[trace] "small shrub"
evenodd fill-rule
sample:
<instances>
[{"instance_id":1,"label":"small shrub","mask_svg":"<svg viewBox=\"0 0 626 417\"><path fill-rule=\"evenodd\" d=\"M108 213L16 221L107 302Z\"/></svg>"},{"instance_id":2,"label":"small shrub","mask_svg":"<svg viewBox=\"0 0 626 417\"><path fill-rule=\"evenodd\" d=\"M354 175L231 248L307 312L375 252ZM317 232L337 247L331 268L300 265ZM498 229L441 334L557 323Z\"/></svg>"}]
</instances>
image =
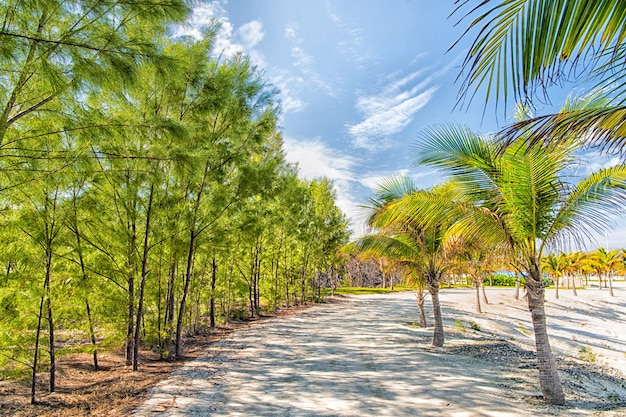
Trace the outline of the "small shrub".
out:
<instances>
[{"instance_id":1,"label":"small shrub","mask_svg":"<svg viewBox=\"0 0 626 417\"><path fill-rule=\"evenodd\" d=\"M466 329L465 327L460 319L456 319L455 322L455 328L460 331L465 333Z\"/></svg>"},{"instance_id":2,"label":"small shrub","mask_svg":"<svg viewBox=\"0 0 626 417\"><path fill-rule=\"evenodd\" d=\"M473 330L477 331L481 331L480 325L475 322L470 320L469 323L470 328Z\"/></svg>"},{"instance_id":3,"label":"small shrub","mask_svg":"<svg viewBox=\"0 0 626 417\"><path fill-rule=\"evenodd\" d=\"M503 286L514 287L516 284L516 277L503 274L492 274L491 279L487 278L485 280L486 283L490 282L491 285L496 286ZM523 277L521 277L521 285L523 285L525 281Z\"/></svg>"},{"instance_id":4,"label":"small shrub","mask_svg":"<svg viewBox=\"0 0 626 417\"><path fill-rule=\"evenodd\" d=\"M588 362L596 362L596 356L593 352L591 348L585 346L581 346L579 350L579 356L581 360Z\"/></svg>"},{"instance_id":5,"label":"small shrub","mask_svg":"<svg viewBox=\"0 0 626 417\"><path fill-rule=\"evenodd\" d=\"M518 330L523 334L527 336L530 335L530 332L524 327L522 323L518 323Z\"/></svg>"}]
</instances>

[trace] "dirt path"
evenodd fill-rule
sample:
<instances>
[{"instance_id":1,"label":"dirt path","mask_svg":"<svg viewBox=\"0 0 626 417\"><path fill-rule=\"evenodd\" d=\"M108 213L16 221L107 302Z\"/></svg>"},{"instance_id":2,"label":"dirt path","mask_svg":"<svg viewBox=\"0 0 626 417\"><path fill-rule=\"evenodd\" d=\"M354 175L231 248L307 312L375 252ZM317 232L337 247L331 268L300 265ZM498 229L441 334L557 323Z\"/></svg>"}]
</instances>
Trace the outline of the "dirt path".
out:
<instances>
[{"instance_id":1,"label":"dirt path","mask_svg":"<svg viewBox=\"0 0 626 417\"><path fill-rule=\"evenodd\" d=\"M472 294L470 290L447 290L441 295L446 323L446 347L437 350L430 347L432 329L424 330L411 326L417 315L414 295L410 293L362 296L344 302L315 306L298 315L268 320L237 331L211 347L205 356L191 363L157 386L148 400L135 412L136 416L447 416L626 415L626 384L617 373L607 374L565 355L560 360L568 401L565 407L548 406L538 399L537 373L526 334L521 341L505 333L524 323L498 329L497 335L489 330L489 316L506 318L496 310L511 309L515 315L521 307L496 304L485 308L494 312L479 316L481 331L462 331L455 321L471 320ZM495 302L499 296L496 289L488 293ZM524 311L519 315L523 321L529 314ZM621 350L626 352L626 341L622 341ZM493 319L494 326L504 326Z\"/></svg>"}]
</instances>

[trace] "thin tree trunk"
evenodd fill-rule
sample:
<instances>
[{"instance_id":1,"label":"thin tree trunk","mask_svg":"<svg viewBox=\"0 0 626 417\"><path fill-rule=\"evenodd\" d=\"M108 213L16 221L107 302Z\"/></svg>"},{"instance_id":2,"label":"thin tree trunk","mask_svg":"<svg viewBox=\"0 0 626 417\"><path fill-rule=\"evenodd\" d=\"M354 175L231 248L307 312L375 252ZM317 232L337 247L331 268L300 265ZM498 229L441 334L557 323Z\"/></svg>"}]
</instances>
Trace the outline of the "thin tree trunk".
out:
<instances>
[{"instance_id":1,"label":"thin tree trunk","mask_svg":"<svg viewBox=\"0 0 626 417\"><path fill-rule=\"evenodd\" d=\"M135 306L134 302L135 294L135 277L134 252L136 240L136 228L134 222L130 226L132 232L128 250L128 277L127 281L128 289L128 306L127 321L126 344L126 365L129 366L133 364L133 354L134 350L133 346L134 334Z\"/></svg>"},{"instance_id":2,"label":"thin tree trunk","mask_svg":"<svg viewBox=\"0 0 626 417\"><path fill-rule=\"evenodd\" d=\"M480 299L480 283L474 277L473 282L475 290L475 311L478 313L482 313L482 311Z\"/></svg>"},{"instance_id":3,"label":"thin tree trunk","mask_svg":"<svg viewBox=\"0 0 626 417\"><path fill-rule=\"evenodd\" d=\"M53 314L51 302L51 280L52 258L53 255L52 250L52 244L51 240L48 240L48 246L46 250L46 265L45 276L46 274L44 289L46 300L46 309L49 333L48 344L50 362L49 375L49 393L55 392L56 384L56 365L55 340Z\"/></svg>"},{"instance_id":4,"label":"thin tree trunk","mask_svg":"<svg viewBox=\"0 0 626 417\"><path fill-rule=\"evenodd\" d=\"M516 278L514 295L514 299L519 299L520 281L519 273L516 273Z\"/></svg>"},{"instance_id":5,"label":"thin tree trunk","mask_svg":"<svg viewBox=\"0 0 626 417\"><path fill-rule=\"evenodd\" d=\"M439 292L439 286L429 285L429 291L431 296L433 307L433 312L435 325L432 342L432 346L437 347L442 347L444 344L444 338L443 323L440 303L438 294Z\"/></svg>"},{"instance_id":6,"label":"thin tree trunk","mask_svg":"<svg viewBox=\"0 0 626 417\"><path fill-rule=\"evenodd\" d=\"M95 331L92 317L91 310L88 298L85 298L85 303L87 316L88 320L89 334L90 340L92 344L93 350L93 363L95 372L100 370L98 363L98 354L97 343L95 335Z\"/></svg>"},{"instance_id":7,"label":"thin tree trunk","mask_svg":"<svg viewBox=\"0 0 626 417\"><path fill-rule=\"evenodd\" d=\"M573 295L575 296L579 295L577 294L576 283L576 277L574 274L572 277L572 287Z\"/></svg>"},{"instance_id":8,"label":"thin tree trunk","mask_svg":"<svg viewBox=\"0 0 626 417\"><path fill-rule=\"evenodd\" d=\"M188 254L184 285L180 303L176 329L175 350L175 356L177 360L181 357L182 349L182 334L185 310L186 299L188 294L192 274L194 254L195 247L196 231L194 227L190 232L190 237Z\"/></svg>"},{"instance_id":9,"label":"thin tree trunk","mask_svg":"<svg viewBox=\"0 0 626 417\"><path fill-rule=\"evenodd\" d=\"M143 249L142 258L141 277L138 302L133 349L133 371L138 371L138 363L139 347L141 336L141 324L143 312L144 297L146 278L148 271L147 267L149 250L149 239L151 218L154 189L154 185L151 185L150 190L148 205L146 213L146 221L144 235Z\"/></svg>"},{"instance_id":10,"label":"thin tree trunk","mask_svg":"<svg viewBox=\"0 0 626 417\"><path fill-rule=\"evenodd\" d=\"M559 280L557 277L555 280L555 298L558 299L559 299Z\"/></svg>"},{"instance_id":11,"label":"thin tree trunk","mask_svg":"<svg viewBox=\"0 0 626 417\"><path fill-rule=\"evenodd\" d=\"M164 328L167 335L163 345L161 355L165 351L165 356L170 360L172 357L172 352L174 349L173 327L174 319L175 295L175 286L176 282L175 280L177 273L177 256L174 248L174 253L172 257L172 261L169 273L168 285L166 299L166 306Z\"/></svg>"},{"instance_id":12,"label":"thin tree trunk","mask_svg":"<svg viewBox=\"0 0 626 417\"><path fill-rule=\"evenodd\" d=\"M565 403L565 399L560 379L557 371L555 359L551 351L547 330L545 310L545 292L541 278L541 274L539 266L536 259L531 259L531 269L526 283L528 307L531 313L536 345L540 385L545 400L551 404L562 405Z\"/></svg>"},{"instance_id":13,"label":"thin tree trunk","mask_svg":"<svg viewBox=\"0 0 626 417\"><path fill-rule=\"evenodd\" d=\"M83 284L87 285L88 281L88 276L86 270L83 253L81 237L77 218L78 214L76 189L74 190L72 204L73 202L73 212L72 225L69 227L76 239L76 249L81 270ZM88 297L86 295L84 299L88 324L89 338L93 348L93 362L95 371L99 371L98 358L98 352L92 315Z\"/></svg>"},{"instance_id":14,"label":"thin tree trunk","mask_svg":"<svg viewBox=\"0 0 626 417\"><path fill-rule=\"evenodd\" d=\"M231 288L234 270L235 262L235 257L239 249L240 239L238 239L236 247L232 255L230 267L228 279L227 309L226 322L229 323L231 315Z\"/></svg>"},{"instance_id":15,"label":"thin tree trunk","mask_svg":"<svg viewBox=\"0 0 626 417\"><path fill-rule=\"evenodd\" d=\"M50 293L48 293L46 302L47 316L49 327L49 354L50 360L49 379L49 393L55 392L56 384L56 365L55 344L54 325ZM50 291L50 286L48 286L48 291Z\"/></svg>"},{"instance_id":16,"label":"thin tree trunk","mask_svg":"<svg viewBox=\"0 0 626 417\"><path fill-rule=\"evenodd\" d=\"M217 275L217 267L215 255L213 255L212 260L212 268L211 283L210 288L211 286L210 307L210 328L214 328L216 323L215 320L215 291Z\"/></svg>"},{"instance_id":17,"label":"thin tree trunk","mask_svg":"<svg viewBox=\"0 0 626 417\"><path fill-rule=\"evenodd\" d=\"M607 280L609 285L609 293L611 297L614 297L614 294L612 284L612 276L610 274L607 276Z\"/></svg>"},{"instance_id":18,"label":"thin tree trunk","mask_svg":"<svg viewBox=\"0 0 626 417\"><path fill-rule=\"evenodd\" d=\"M420 290L416 290L416 296L418 308L419 312L420 320L419 324L421 328L425 328L428 326L424 307L425 301L425 296L424 291Z\"/></svg>"},{"instance_id":19,"label":"thin tree trunk","mask_svg":"<svg viewBox=\"0 0 626 417\"><path fill-rule=\"evenodd\" d=\"M489 305L489 302L486 293L484 283L485 282L481 279L480 285L481 289L482 297L483 304L488 305Z\"/></svg>"},{"instance_id":20,"label":"thin tree trunk","mask_svg":"<svg viewBox=\"0 0 626 417\"><path fill-rule=\"evenodd\" d=\"M39 310L36 333L33 360L31 379L31 394L30 403L35 405L36 401L36 382L37 372L39 353L39 346L41 331L41 324L43 313L43 308L45 301L46 293L46 289L48 282L49 277L47 275L44 284L44 291L41 296Z\"/></svg>"}]
</instances>

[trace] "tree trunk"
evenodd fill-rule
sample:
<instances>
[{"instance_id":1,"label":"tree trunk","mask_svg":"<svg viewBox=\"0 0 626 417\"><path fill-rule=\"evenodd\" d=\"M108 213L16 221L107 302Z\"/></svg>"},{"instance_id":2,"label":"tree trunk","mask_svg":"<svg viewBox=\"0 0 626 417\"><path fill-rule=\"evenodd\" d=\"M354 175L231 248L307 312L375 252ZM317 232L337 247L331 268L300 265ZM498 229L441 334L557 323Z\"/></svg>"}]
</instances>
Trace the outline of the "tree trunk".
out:
<instances>
[{"instance_id":1,"label":"tree trunk","mask_svg":"<svg viewBox=\"0 0 626 417\"><path fill-rule=\"evenodd\" d=\"M429 285L429 291L431 296L433 307L433 312L435 325L433 337L432 342L432 346L437 347L442 347L444 344L444 335L441 308L438 295L439 291L439 286Z\"/></svg>"},{"instance_id":2,"label":"tree trunk","mask_svg":"<svg viewBox=\"0 0 626 417\"><path fill-rule=\"evenodd\" d=\"M420 320L419 324L421 328L425 328L428 326L426 318L424 306L425 302L425 296L423 291L421 290L417 290L416 293L417 305L418 305Z\"/></svg>"},{"instance_id":3,"label":"tree trunk","mask_svg":"<svg viewBox=\"0 0 626 417\"><path fill-rule=\"evenodd\" d=\"M482 310L480 300L480 286L479 282L475 279L473 279L473 282L475 290L475 311L478 313L482 313Z\"/></svg>"},{"instance_id":4,"label":"tree trunk","mask_svg":"<svg viewBox=\"0 0 626 417\"><path fill-rule=\"evenodd\" d=\"M93 350L93 363L95 371L99 371L98 359L98 355L97 344L91 311L89 302L87 297L85 299L85 303L87 316L88 320L89 334L90 340L92 344Z\"/></svg>"},{"instance_id":5,"label":"tree trunk","mask_svg":"<svg viewBox=\"0 0 626 417\"><path fill-rule=\"evenodd\" d=\"M175 299L175 286L176 282L175 280L177 273L177 257L175 249L174 250L171 266L169 271L169 275L166 298L166 309L164 317L164 328L166 336L166 340L164 340L162 348L161 355L171 359L174 348L173 343L173 331Z\"/></svg>"},{"instance_id":6,"label":"tree trunk","mask_svg":"<svg viewBox=\"0 0 626 417\"><path fill-rule=\"evenodd\" d=\"M555 298L558 299L559 299L559 280L557 277L555 280Z\"/></svg>"},{"instance_id":7,"label":"tree trunk","mask_svg":"<svg viewBox=\"0 0 626 417\"><path fill-rule=\"evenodd\" d=\"M611 297L614 297L614 294L612 284L612 276L610 274L607 276L607 280L609 285L609 293Z\"/></svg>"},{"instance_id":8,"label":"tree trunk","mask_svg":"<svg viewBox=\"0 0 626 417\"><path fill-rule=\"evenodd\" d=\"M541 278L540 268L536 258L531 260L531 266L526 284L528 307L531 313L536 345L540 385L545 400L551 404L562 405L565 403L565 399L560 379L556 367L556 363L551 351L547 330L545 310L545 292Z\"/></svg>"},{"instance_id":9,"label":"tree trunk","mask_svg":"<svg viewBox=\"0 0 626 417\"><path fill-rule=\"evenodd\" d=\"M574 274L572 277L572 287L573 295L576 296L577 296L576 281L576 277Z\"/></svg>"},{"instance_id":10,"label":"tree trunk","mask_svg":"<svg viewBox=\"0 0 626 417\"><path fill-rule=\"evenodd\" d=\"M46 293L45 289L47 285L47 281L48 277L46 277L46 281L44 283L44 291L41 297L38 317L36 333L34 350L32 370L31 379L31 394L30 403L35 405L36 401L36 381L38 364L39 354L39 346L41 331L41 324L43 313L43 308L45 301Z\"/></svg>"},{"instance_id":11,"label":"tree trunk","mask_svg":"<svg viewBox=\"0 0 626 417\"><path fill-rule=\"evenodd\" d=\"M128 303L126 341L126 365L128 366L132 365L134 348L133 349L134 333L135 307L134 301L135 293L135 284L134 280L135 268L134 259L136 239L136 227L134 221L129 228L132 230L128 250L128 277L127 279Z\"/></svg>"},{"instance_id":12,"label":"tree trunk","mask_svg":"<svg viewBox=\"0 0 626 417\"><path fill-rule=\"evenodd\" d=\"M138 304L136 318L135 330L133 346L133 356L132 367L133 371L138 371L138 363L139 347L141 336L141 323L143 312L144 296L146 279L148 271L147 266L148 262L150 225L154 190L154 185L151 185L150 190L148 205L146 213L146 221L144 235L141 272L141 278L138 299Z\"/></svg>"},{"instance_id":13,"label":"tree trunk","mask_svg":"<svg viewBox=\"0 0 626 417\"><path fill-rule=\"evenodd\" d=\"M215 291L217 275L217 267L215 255L212 258L212 268L211 283L210 288L211 286L210 309L210 328L214 328L216 323L215 322Z\"/></svg>"},{"instance_id":14,"label":"tree trunk","mask_svg":"<svg viewBox=\"0 0 626 417\"><path fill-rule=\"evenodd\" d=\"M49 393L55 392L56 384L56 363L55 346L54 325L50 293L50 287L48 284L48 293L46 302L47 318L49 326L49 354L50 360L49 379Z\"/></svg>"},{"instance_id":15,"label":"tree trunk","mask_svg":"<svg viewBox=\"0 0 626 417\"><path fill-rule=\"evenodd\" d=\"M519 299L520 282L520 278L518 273L515 274L516 278L514 295L514 299Z\"/></svg>"},{"instance_id":16,"label":"tree trunk","mask_svg":"<svg viewBox=\"0 0 626 417\"><path fill-rule=\"evenodd\" d=\"M72 223L69 227L73 234L76 240L76 249L81 270L82 281L85 286L89 281L85 265L82 247L81 234L78 225L78 220L77 193L74 189L72 202L73 206L73 214ZM89 337L93 348L93 362L95 371L99 371L97 345L92 315L88 297L86 295L84 299L88 324Z\"/></svg>"},{"instance_id":17,"label":"tree trunk","mask_svg":"<svg viewBox=\"0 0 626 417\"><path fill-rule=\"evenodd\" d=\"M193 227L190 233L190 237L188 254L184 285L180 303L176 329L175 348L175 355L176 359L180 359L182 352L182 334L184 319L186 299L188 295L191 278L192 274L196 235L196 231Z\"/></svg>"},{"instance_id":18,"label":"tree trunk","mask_svg":"<svg viewBox=\"0 0 626 417\"><path fill-rule=\"evenodd\" d=\"M489 305L489 302L486 293L484 283L485 282L481 279L480 285L481 289L482 297L483 304L488 305Z\"/></svg>"}]
</instances>

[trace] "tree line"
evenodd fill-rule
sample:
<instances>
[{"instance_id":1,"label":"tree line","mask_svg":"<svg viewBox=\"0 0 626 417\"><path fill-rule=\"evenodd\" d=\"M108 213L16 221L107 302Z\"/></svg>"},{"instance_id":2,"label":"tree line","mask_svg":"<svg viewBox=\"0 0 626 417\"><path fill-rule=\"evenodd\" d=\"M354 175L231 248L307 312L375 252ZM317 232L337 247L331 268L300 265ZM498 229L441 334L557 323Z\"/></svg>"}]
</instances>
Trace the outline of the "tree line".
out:
<instances>
[{"instance_id":1,"label":"tree line","mask_svg":"<svg viewBox=\"0 0 626 417\"><path fill-rule=\"evenodd\" d=\"M92 353L94 369L98 369L98 351L124 346L127 364L137 371L141 345L156 349L164 360L182 356L184 336L235 318L255 317L265 311L319 299L326 282L319 277L337 273L337 250L348 239L347 220L337 207L332 183L326 179L306 181L297 177L297 167L285 162L278 120L280 108L276 91L244 54L224 58L214 49L215 27L207 27L202 40L168 37L174 24L182 23L190 11L182 0L125 2L106 1L72 3L50 0L39 2L5 2L0 8L2 22L0 56L0 223L0 266L0 366L5 376L31 374L31 401L35 403L38 374L47 369L49 391L55 390L57 356L79 351Z\"/></svg>"}]
</instances>

